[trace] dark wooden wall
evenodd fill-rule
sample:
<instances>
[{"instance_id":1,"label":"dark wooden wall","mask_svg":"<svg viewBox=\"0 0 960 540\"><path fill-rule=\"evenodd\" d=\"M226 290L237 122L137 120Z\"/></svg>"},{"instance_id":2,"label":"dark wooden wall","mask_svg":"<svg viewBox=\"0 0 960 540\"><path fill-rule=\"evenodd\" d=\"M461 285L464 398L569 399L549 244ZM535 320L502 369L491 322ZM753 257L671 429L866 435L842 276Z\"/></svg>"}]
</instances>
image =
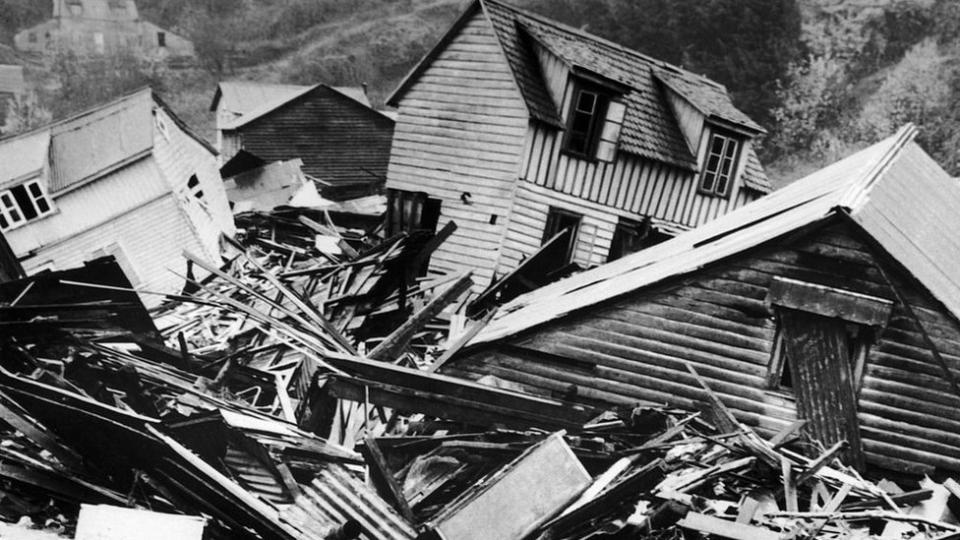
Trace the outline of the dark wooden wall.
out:
<instances>
[{"instance_id":1,"label":"dark wooden wall","mask_svg":"<svg viewBox=\"0 0 960 540\"><path fill-rule=\"evenodd\" d=\"M781 246L760 248L687 277L566 317L514 339L467 352L443 368L446 373L475 379L488 374L521 384L529 391L596 405L631 404L646 400L691 408L704 397L686 370L685 362L691 363L742 421L769 436L796 418L796 404L790 395L765 389L776 325L765 301L773 277L781 276L891 299L897 297L883 275L893 278L952 370L960 375L960 326L932 297L900 275L892 263L879 267L884 256L875 254L847 225L832 225ZM888 325L870 351L858 396L858 415L867 462L903 470L938 467L960 472L960 399L953 392L909 312L897 302Z\"/></svg>"},{"instance_id":2,"label":"dark wooden wall","mask_svg":"<svg viewBox=\"0 0 960 540\"><path fill-rule=\"evenodd\" d=\"M386 178L394 126L393 120L329 88L321 87L266 115L239 129L243 148L268 162L299 158L303 160L305 173L335 185L331 190L335 198L347 198L353 195L364 195L364 185L383 184ZM336 197L338 192L346 192L342 197Z\"/></svg>"}]
</instances>

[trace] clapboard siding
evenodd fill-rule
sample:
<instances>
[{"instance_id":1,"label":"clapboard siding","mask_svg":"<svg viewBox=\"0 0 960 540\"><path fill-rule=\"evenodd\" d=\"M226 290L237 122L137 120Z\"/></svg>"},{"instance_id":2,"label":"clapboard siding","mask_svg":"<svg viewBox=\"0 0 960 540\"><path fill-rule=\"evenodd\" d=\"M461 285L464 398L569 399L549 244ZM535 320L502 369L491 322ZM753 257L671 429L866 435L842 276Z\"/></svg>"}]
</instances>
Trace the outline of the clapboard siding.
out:
<instances>
[{"instance_id":1,"label":"clapboard siding","mask_svg":"<svg viewBox=\"0 0 960 540\"><path fill-rule=\"evenodd\" d=\"M182 289L184 282L176 274L184 275L187 266L181 255L183 249L202 254L203 248L188 217L182 211L174 194L165 194L126 213L115 217L94 228L83 231L65 241L48 246L36 256L24 261L24 268L29 274L41 269L52 267L59 270L81 266L85 262L93 259L96 252L115 244L119 246L136 275L127 277L144 290L174 293ZM158 305L164 297L148 294L141 294L141 299L148 308Z\"/></svg>"},{"instance_id":2,"label":"clapboard siding","mask_svg":"<svg viewBox=\"0 0 960 540\"><path fill-rule=\"evenodd\" d=\"M770 284L777 275L896 300L897 295L886 279L891 279L921 321L951 370L960 374L960 324L925 292L898 276L900 269L892 268L842 225L815 230L786 246L762 247L688 276L561 319L500 344L494 344L465 355L448 364L444 372L476 379L488 373L519 384L532 393L561 396L597 406L647 401L692 408L704 396L685 369L688 362L742 421L757 428L761 433L769 436L796 418L796 408L790 396L764 389L776 325L765 301ZM867 461L883 467L914 471L935 466L960 472L960 403L907 308L896 302L887 327L871 348L859 389L858 414Z\"/></svg>"},{"instance_id":3,"label":"clapboard siding","mask_svg":"<svg viewBox=\"0 0 960 540\"><path fill-rule=\"evenodd\" d=\"M454 220L459 228L433 255L433 265L440 269L472 269L477 290L482 290L493 277L520 165L529 116L494 32L486 18L478 11L460 30L420 77L400 103L388 173L388 187L408 191L422 191L442 200L440 227ZM469 205L460 200L462 193L470 193ZM497 216L495 224L490 224L491 216Z\"/></svg>"}]
</instances>

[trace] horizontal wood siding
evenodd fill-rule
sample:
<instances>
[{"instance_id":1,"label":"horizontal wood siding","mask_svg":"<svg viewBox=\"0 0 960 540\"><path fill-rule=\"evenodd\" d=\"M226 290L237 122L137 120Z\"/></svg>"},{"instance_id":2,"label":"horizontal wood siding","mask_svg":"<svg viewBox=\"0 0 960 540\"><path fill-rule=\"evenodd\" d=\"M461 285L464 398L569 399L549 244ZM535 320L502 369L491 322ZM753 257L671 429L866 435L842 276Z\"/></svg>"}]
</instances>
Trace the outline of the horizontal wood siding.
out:
<instances>
[{"instance_id":1,"label":"horizontal wood siding","mask_svg":"<svg viewBox=\"0 0 960 540\"><path fill-rule=\"evenodd\" d=\"M171 271L183 275L186 271L186 263L181 254L183 249L202 254L202 247L187 216L180 211L179 204L174 195L168 193L132 211L108 220L73 237L68 241L46 247L24 262L24 267L28 274L47 267L61 270L80 266L86 261L93 259L96 252L115 244L119 245L137 276L127 276L144 290L171 293L179 292L185 283ZM155 295L142 294L141 298L148 307L157 306L163 298Z\"/></svg>"},{"instance_id":2,"label":"horizontal wood siding","mask_svg":"<svg viewBox=\"0 0 960 540\"><path fill-rule=\"evenodd\" d=\"M584 267L592 267L606 262L612 239L619 217L616 213L599 205L527 184L521 184L516 192L497 273L502 275L515 268L522 260L536 252L540 248L550 207L561 208L583 216L574 251L574 262Z\"/></svg>"},{"instance_id":3,"label":"horizontal wood siding","mask_svg":"<svg viewBox=\"0 0 960 540\"><path fill-rule=\"evenodd\" d=\"M686 371L685 363L692 364L741 420L769 436L797 417L792 397L764 389L776 326L764 300L773 277L781 276L892 299L897 297L878 268L878 260L866 246L840 226L818 231L785 247L760 249L684 279L561 319L525 335L454 360L444 372L475 379L487 373L519 384L533 393L565 397L592 404L624 404L646 401L691 408L704 396ZM938 467L960 472L960 403L907 311L897 302L888 325L870 351L858 401L861 436L869 463L904 470ZM897 282L956 376L960 374L960 325L923 291Z\"/></svg>"},{"instance_id":4,"label":"horizontal wood siding","mask_svg":"<svg viewBox=\"0 0 960 540\"><path fill-rule=\"evenodd\" d=\"M459 228L433 255L433 267L442 270L473 270L477 290L483 290L493 276L522 159L528 114L496 37L487 20L479 13L465 25L401 100L389 165L387 186L396 189L425 192L442 200L440 226L452 220ZM470 193L469 204L460 199L462 193Z\"/></svg>"},{"instance_id":5,"label":"horizontal wood siding","mask_svg":"<svg viewBox=\"0 0 960 540\"><path fill-rule=\"evenodd\" d=\"M698 226L727 213L758 197L750 190L740 189L739 182L730 197L719 197L703 195L698 192L695 173L619 151L616 160L610 163L586 161L561 152L562 134L555 129L539 124L532 124L530 130L529 154L526 158L522 174L526 181L557 191L641 216L650 216L691 228Z\"/></svg>"}]
</instances>

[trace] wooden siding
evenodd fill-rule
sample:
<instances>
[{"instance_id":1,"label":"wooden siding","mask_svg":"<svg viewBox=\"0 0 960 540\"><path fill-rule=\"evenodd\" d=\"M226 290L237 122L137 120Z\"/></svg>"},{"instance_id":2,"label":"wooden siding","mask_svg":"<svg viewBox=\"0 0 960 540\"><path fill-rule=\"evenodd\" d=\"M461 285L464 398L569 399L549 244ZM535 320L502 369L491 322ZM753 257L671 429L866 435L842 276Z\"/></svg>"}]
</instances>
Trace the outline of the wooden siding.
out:
<instances>
[{"instance_id":1,"label":"wooden siding","mask_svg":"<svg viewBox=\"0 0 960 540\"><path fill-rule=\"evenodd\" d=\"M47 246L34 256L24 261L24 267L28 274L45 268L66 269L79 266L95 257L94 253L116 243L120 246L127 260L136 273L141 288L152 291L177 292L182 288L184 282L169 270L182 274L186 272L186 264L181 255L182 250L186 249L198 253L202 253L202 247L186 215L180 211L178 202L174 196L167 194L82 232L66 241ZM157 306L163 298L145 294L140 297L148 307Z\"/></svg>"},{"instance_id":2,"label":"wooden siding","mask_svg":"<svg viewBox=\"0 0 960 540\"><path fill-rule=\"evenodd\" d=\"M357 191L347 191L351 195L365 195L369 192L363 187L383 181L387 172L394 126L392 119L326 86L320 86L237 129L243 149L269 162L302 158L305 173L344 190L349 190L351 186ZM224 134L225 139L230 136L229 132Z\"/></svg>"},{"instance_id":3,"label":"wooden siding","mask_svg":"<svg viewBox=\"0 0 960 540\"><path fill-rule=\"evenodd\" d=\"M762 248L698 273L546 325L521 337L470 352L448 364L443 372L475 379L488 374L516 383L536 394L560 396L595 405L665 402L682 407L694 407L704 396L685 369L685 361L691 363L741 420L769 436L796 418L796 407L792 396L764 389L776 326L764 300L773 277L781 276L891 299L896 298L871 250L841 226L818 230L786 246ZM960 403L907 310L898 302L878 341L870 350L858 397L858 418L867 462L901 470L938 467L960 472ZM960 324L926 293L897 279L897 283L955 374L960 370ZM896 275L894 270L884 265L887 275Z\"/></svg>"},{"instance_id":4,"label":"wooden siding","mask_svg":"<svg viewBox=\"0 0 960 540\"><path fill-rule=\"evenodd\" d=\"M756 199L758 195L741 188L742 183L738 181L730 197L725 198L703 195L698 192L695 173L621 152L613 163L585 161L561 152L562 133L551 128L536 124L531 126L529 152L521 173L524 180L550 189L621 210L626 210L638 216L651 216L691 228L698 226Z\"/></svg>"},{"instance_id":5,"label":"wooden siding","mask_svg":"<svg viewBox=\"0 0 960 540\"><path fill-rule=\"evenodd\" d=\"M166 112L157 107L155 114L167 127L165 136L160 130L154 130L154 157L170 191L176 194L181 207L189 216L203 249L198 255L215 264L220 264L220 233L231 235L235 233L235 227L225 188L219 173L216 156L201 144L178 128ZM192 175L196 175L203 193L203 200L199 201L191 194L187 184Z\"/></svg>"},{"instance_id":6,"label":"wooden siding","mask_svg":"<svg viewBox=\"0 0 960 540\"><path fill-rule=\"evenodd\" d=\"M47 217L6 232L6 236L13 250L20 257L49 245L62 241L82 232L98 226L169 191L154 160L146 157L98 181L90 183L54 199L55 212Z\"/></svg>"},{"instance_id":7,"label":"wooden siding","mask_svg":"<svg viewBox=\"0 0 960 540\"><path fill-rule=\"evenodd\" d=\"M423 73L401 100L391 154L387 184L391 188L410 191L422 191L442 200L440 227L453 220L459 228L433 255L433 266L439 269L473 270L477 290L485 288L493 275L518 175L528 121L528 114L493 30L481 13L476 13ZM471 193L469 205L461 201L461 193ZM495 225L490 223L492 214L497 216Z\"/></svg>"},{"instance_id":8,"label":"wooden siding","mask_svg":"<svg viewBox=\"0 0 960 540\"><path fill-rule=\"evenodd\" d=\"M497 273L503 274L517 267L522 260L536 252L540 248L550 206L577 213L583 216L574 247L573 261L584 267L592 267L606 262L615 229L620 216L632 217L629 213L616 211L569 196L523 182L516 191Z\"/></svg>"}]
</instances>

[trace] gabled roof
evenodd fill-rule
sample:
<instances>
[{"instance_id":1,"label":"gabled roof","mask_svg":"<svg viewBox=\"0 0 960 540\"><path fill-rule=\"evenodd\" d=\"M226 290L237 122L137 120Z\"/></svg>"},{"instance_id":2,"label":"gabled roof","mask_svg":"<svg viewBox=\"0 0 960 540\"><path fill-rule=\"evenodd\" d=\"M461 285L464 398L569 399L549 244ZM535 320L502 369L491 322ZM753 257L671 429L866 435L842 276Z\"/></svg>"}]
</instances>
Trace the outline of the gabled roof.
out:
<instances>
[{"instance_id":1,"label":"gabled roof","mask_svg":"<svg viewBox=\"0 0 960 540\"><path fill-rule=\"evenodd\" d=\"M134 0L54 0L53 17L62 17L92 20L117 21L135 21L139 19L137 7ZM76 14L70 9L70 5L76 5L80 8Z\"/></svg>"},{"instance_id":2,"label":"gabled roof","mask_svg":"<svg viewBox=\"0 0 960 540\"><path fill-rule=\"evenodd\" d=\"M411 73L387 101L394 106L469 17L481 8L494 28L531 118L562 128L560 112L547 91L538 62L532 49L532 43L544 47L572 68L587 70L629 88L626 94L627 110L621 135L621 150L689 169L696 169L696 156L692 155L666 99L661 85L669 81L671 89L686 99L709 118L719 119L740 127L746 132L758 134L765 131L733 105L724 87L706 78L580 30L514 7L499 0L476 0L451 30ZM752 188L769 191L769 183L762 174L747 183Z\"/></svg>"},{"instance_id":3,"label":"gabled roof","mask_svg":"<svg viewBox=\"0 0 960 540\"><path fill-rule=\"evenodd\" d=\"M891 137L709 223L656 246L528 293L503 306L488 326L472 341L472 345L503 339L583 309L696 270L845 211L851 218L956 316L960 318L960 240L954 232L960 229L960 184L935 163L921 148L912 142L916 132L910 124Z\"/></svg>"},{"instance_id":4,"label":"gabled roof","mask_svg":"<svg viewBox=\"0 0 960 540\"><path fill-rule=\"evenodd\" d=\"M286 85L241 81L229 81L219 83L210 107L210 111L215 111L221 103L225 109L237 116L222 126L221 129L237 129L271 112L317 88L323 87L331 89L367 107L372 107L363 87L330 87L322 84L309 86L297 85Z\"/></svg>"},{"instance_id":5,"label":"gabled roof","mask_svg":"<svg viewBox=\"0 0 960 540\"><path fill-rule=\"evenodd\" d=\"M213 154L215 150L204 140L195 134L147 87L131 94L29 132L6 139L0 139L0 178L0 184L26 179L22 175L38 173L49 164L49 182L47 189L53 196L98 179L122 167L149 155L153 151L154 131L154 107L162 108L179 128Z\"/></svg>"}]
</instances>

